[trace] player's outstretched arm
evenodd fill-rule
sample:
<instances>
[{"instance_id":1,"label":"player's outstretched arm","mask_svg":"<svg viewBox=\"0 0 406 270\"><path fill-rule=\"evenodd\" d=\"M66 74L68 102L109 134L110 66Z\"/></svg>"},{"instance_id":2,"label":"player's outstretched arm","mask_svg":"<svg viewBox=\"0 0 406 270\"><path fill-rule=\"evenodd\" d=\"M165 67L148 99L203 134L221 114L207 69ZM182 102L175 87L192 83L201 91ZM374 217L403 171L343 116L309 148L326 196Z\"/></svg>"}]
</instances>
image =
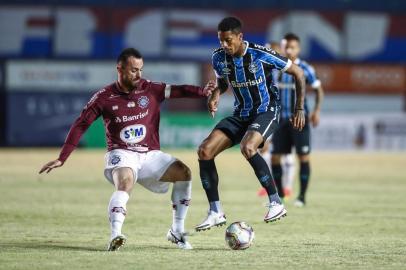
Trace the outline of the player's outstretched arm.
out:
<instances>
[{"instance_id":1,"label":"player's outstretched arm","mask_svg":"<svg viewBox=\"0 0 406 270\"><path fill-rule=\"evenodd\" d=\"M290 74L295 78L296 96L296 103L294 115L292 120L291 120L293 124L293 127L299 130L302 130L305 124L304 100L305 94L305 89L306 83L303 70L298 66L296 64L292 64L287 70L286 72Z\"/></svg>"},{"instance_id":2,"label":"player's outstretched arm","mask_svg":"<svg viewBox=\"0 0 406 270\"><path fill-rule=\"evenodd\" d=\"M39 172L39 174L43 173L44 172L48 173L55 168L61 167L63 164L60 160L56 159L58 160L54 160L47 163L43 166Z\"/></svg>"},{"instance_id":3,"label":"player's outstretched arm","mask_svg":"<svg viewBox=\"0 0 406 270\"><path fill-rule=\"evenodd\" d=\"M165 97L168 98L196 98L207 97L211 95L216 86L214 82L210 80L205 86L206 87L202 87L191 85L166 85L165 88L166 94L165 92Z\"/></svg>"},{"instance_id":4,"label":"player's outstretched arm","mask_svg":"<svg viewBox=\"0 0 406 270\"><path fill-rule=\"evenodd\" d=\"M79 116L72 125L67 136L64 144L62 148L58 159L49 162L44 165L39 172L39 174L44 172L48 173L55 168L61 167L70 155L74 150L78 144L82 136L86 131L91 124L101 115L101 108L98 104L98 99L99 91L91 99L84 108Z\"/></svg>"}]
</instances>

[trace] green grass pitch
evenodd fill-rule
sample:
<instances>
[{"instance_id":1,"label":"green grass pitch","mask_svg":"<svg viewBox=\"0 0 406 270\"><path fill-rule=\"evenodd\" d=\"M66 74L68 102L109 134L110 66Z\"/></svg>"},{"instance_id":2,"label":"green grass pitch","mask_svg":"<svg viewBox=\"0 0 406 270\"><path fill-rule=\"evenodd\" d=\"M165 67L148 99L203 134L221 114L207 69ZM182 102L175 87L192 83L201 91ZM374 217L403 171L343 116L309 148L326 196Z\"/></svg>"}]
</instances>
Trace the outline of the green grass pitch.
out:
<instances>
[{"instance_id":1,"label":"green grass pitch","mask_svg":"<svg viewBox=\"0 0 406 270\"><path fill-rule=\"evenodd\" d=\"M103 178L104 154L102 150L77 150L64 166L44 176L36 174L43 164L57 156L58 149L0 149L0 269L220 269L406 269L406 153L381 153L317 152L312 156L313 167L307 206L303 209L294 208L291 201L286 202L289 216L275 223L266 224L262 220L267 208L263 206L267 200L255 196L259 184L248 164L237 150L226 151L218 157L217 163L220 179L220 194L229 223L239 220L247 221L254 228L256 235L253 246L246 251L232 251L226 247L224 239L225 226L194 234L189 238L195 250L183 251L166 241L166 233L171 223L170 193L162 195L153 194L136 184L128 205L128 214L122 231L129 237L126 246L118 252L110 253L104 252L109 236L109 226L107 220L107 206L113 187ZM191 150L183 151L167 150L189 165L193 173L193 195L186 226L190 230L206 216L207 202L198 177L197 155Z\"/></svg>"}]
</instances>

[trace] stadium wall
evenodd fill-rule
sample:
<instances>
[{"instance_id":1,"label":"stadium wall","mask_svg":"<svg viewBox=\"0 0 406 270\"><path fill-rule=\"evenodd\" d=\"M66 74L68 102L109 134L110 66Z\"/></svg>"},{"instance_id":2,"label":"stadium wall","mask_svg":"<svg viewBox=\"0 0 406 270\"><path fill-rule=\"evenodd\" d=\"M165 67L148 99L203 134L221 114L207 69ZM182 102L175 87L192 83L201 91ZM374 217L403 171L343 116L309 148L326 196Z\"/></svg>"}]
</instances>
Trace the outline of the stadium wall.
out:
<instances>
[{"instance_id":1,"label":"stadium wall","mask_svg":"<svg viewBox=\"0 0 406 270\"><path fill-rule=\"evenodd\" d=\"M80 112L93 92L116 79L115 63L111 61L21 60L9 60L5 66L5 140L5 144L9 146L60 146L63 142L71 124ZM328 76L320 76L327 91L334 86L334 81L346 81L343 87L353 85L353 89L337 88L334 94L342 97L344 93L351 93L346 100L337 98L337 108L331 109L331 94L327 96L325 104L330 107L330 111L322 116L322 124L315 131L316 140L314 144L316 149L380 149L384 147L394 150L406 149L405 113L401 113L401 107L394 104L393 99L384 99L391 93L395 100L401 100L404 86L405 70L397 76L397 83L382 85L379 79L369 81L377 83L364 88L356 81L348 83L354 76L344 77L339 71L343 68L340 66L337 71ZM195 100L165 102L162 108L161 141L164 147L195 147L209 132L219 118L211 119L205 111L205 99ZM213 74L207 64L201 65L194 62L147 62L144 72L145 77L174 84L202 84ZM81 142L81 146L90 147L104 147L105 141L102 122L100 118L88 131ZM233 96L228 92L223 98L218 118L232 113ZM344 70L376 70L374 66L360 65L344 66ZM385 98L379 97L363 110L359 108L360 101L365 103L372 99L371 93L385 95ZM336 64L323 64L326 70L336 70ZM368 113L377 110L382 114L379 116ZM357 108L356 115L347 108ZM391 65L386 68L398 70L396 66ZM358 90L358 99L351 92ZM173 113L180 110L188 111L185 113ZM325 80L332 77L330 84Z\"/></svg>"},{"instance_id":2,"label":"stadium wall","mask_svg":"<svg viewBox=\"0 0 406 270\"><path fill-rule=\"evenodd\" d=\"M22 58L87 59L91 58L102 59L114 59L122 48L131 46L139 48L148 59L154 59L207 61L211 56L211 51L218 46L216 30L217 24L224 16L235 15L244 20L245 39L261 44L271 40L276 41L280 40L286 32L296 32L302 40L302 53L304 58L311 61L333 61L406 63L406 18L403 14L382 12L289 10L264 8L250 9L169 9L122 7L117 8L76 6L4 6L0 7L0 35L3 39L0 43L0 58Z\"/></svg>"}]
</instances>

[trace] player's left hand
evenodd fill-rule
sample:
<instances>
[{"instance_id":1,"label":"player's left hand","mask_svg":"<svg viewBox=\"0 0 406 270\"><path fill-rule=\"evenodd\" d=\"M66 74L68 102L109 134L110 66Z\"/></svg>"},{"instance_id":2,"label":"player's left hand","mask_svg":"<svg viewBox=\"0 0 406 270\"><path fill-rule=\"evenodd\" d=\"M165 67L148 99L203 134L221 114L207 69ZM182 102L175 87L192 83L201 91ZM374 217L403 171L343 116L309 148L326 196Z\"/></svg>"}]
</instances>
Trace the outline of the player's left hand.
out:
<instances>
[{"instance_id":1,"label":"player's left hand","mask_svg":"<svg viewBox=\"0 0 406 270\"><path fill-rule=\"evenodd\" d=\"M311 122L313 127L319 126L318 125L320 121L320 111L318 110L313 111L310 115L310 122Z\"/></svg>"},{"instance_id":2,"label":"player's left hand","mask_svg":"<svg viewBox=\"0 0 406 270\"><path fill-rule=\"evenodd\" d=\"M212 95L212 94L216 87L216 83L214 81L210 80L209 80L207 84L205 86L203 90L203 95L207 97L211 95Z\"/></svg>"},{"instance_id":3,"label":"player's left hand","mask_svg":"<svg viewBox=\"0 0 406 270\"><path fill-rule=\"evenodd\" d=\"M294 114L293 119L291 119L291 121L293 125L294 128L299 130L300 131L302 130L305 124L305 113L303 109L295 109L295 113Z\"/></svg>"},{"instance_id":4,"label":"player's left hand","mask_svg":"<svg viewBox=\"0 0 406 270\"><path fill-rule=\"evenodd\" d=\"M47 174L48 173L53 169L59 167L60 167L64 164L59 160L54 160L52 161L51 161L44 165L39 172L39 174L43 173L45 170Z\"/></svg>"}]
</instances>

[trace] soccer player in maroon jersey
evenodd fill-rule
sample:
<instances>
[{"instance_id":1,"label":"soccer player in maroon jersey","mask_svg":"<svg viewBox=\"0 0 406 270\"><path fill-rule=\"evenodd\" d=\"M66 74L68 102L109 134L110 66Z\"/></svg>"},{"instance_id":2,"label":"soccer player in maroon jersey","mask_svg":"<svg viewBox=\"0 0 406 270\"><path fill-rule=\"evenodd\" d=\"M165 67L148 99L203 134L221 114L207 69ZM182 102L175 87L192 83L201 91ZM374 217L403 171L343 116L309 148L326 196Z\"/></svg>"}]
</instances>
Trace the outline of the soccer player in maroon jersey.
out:
<instances>
[{"instance_id":1,"label":"soccer player in maroon jersey","mask_svg":"<svg viewBox=\"0 0 406 270\"><path fill-rule=\"evenodd\" d=\"M174 85L152 82L142 78L143 58L137 50L132 48L127 48L121 52L117 60L118 80L100 90L94 94L72 126L60 153L58 159L49 162L42 167L39 173L49 172L53 169L62 166L79 142L81 137L87 129L98 117L102 116L105 128L108 150L105 156L105 164L104 176L115 186L116 190L112 195L108 207L108 214L111 227L111 237L108 248L109 252L117 250L125 243L126 238L121 231L124 220L127 213L126 205L133 187L136 182L155 193L166 193L169 188L169 183L173 183L172 197L173 211L173 223L167 234L168 240L176 244L180 249L191 249L192 247L185 237L184 222L186 216L191 195L191 171L183 162L168 154L160 151L159 136L160 105L166 98L180 98L185 97L196 98L209 96L214 88L214 82L209 82L204 88L190 85Z\"/></svg>"}]
</instances>

